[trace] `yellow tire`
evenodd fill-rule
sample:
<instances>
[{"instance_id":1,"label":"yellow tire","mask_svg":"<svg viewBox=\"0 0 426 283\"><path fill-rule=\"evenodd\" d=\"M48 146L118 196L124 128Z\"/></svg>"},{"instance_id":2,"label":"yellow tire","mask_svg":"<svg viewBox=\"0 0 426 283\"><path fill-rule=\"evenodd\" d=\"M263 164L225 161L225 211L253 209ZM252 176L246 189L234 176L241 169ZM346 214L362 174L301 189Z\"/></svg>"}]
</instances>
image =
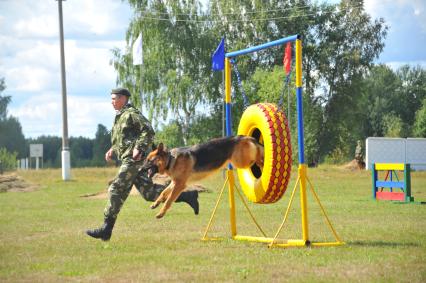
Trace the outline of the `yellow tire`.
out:
<instances>
[{"instance_id":1,"label":"yellow tire","mask_svg":"<svg viewBox=\"0 0 426 283\"><path fill-rule=\"evenodd\" d=\"M290 139L290 133L287 120L284 113L274 104L266 103L258 103L247 108L242 115L238 129L238 135L252 136L264 145L264 163L263 170L254 164L251 168L243 169L237 169L238 177L244 193L251 202L264 204L276 202L282 197L286 190L290 177L292 161L292 155Z\"/></svg>"}]
</instances>

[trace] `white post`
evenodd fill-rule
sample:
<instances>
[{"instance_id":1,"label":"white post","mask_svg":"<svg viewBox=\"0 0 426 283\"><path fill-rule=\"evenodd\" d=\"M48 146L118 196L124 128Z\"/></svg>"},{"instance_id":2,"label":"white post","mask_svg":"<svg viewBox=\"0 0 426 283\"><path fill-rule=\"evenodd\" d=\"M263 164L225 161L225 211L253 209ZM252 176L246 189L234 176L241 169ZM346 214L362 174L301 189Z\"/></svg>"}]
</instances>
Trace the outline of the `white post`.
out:
<instances>
[{"instance_id":1,"label":"white post","mask_svg":"<svg viewBox=\"0 0 426 283\"><path fill-rule=\"evenodd\" d=\"M62 150L62 179L65 180L70 180L71 176L70 175L70 154L69 150Z\"/></svg>"},{"instance_id":2,"label":"white post","mask_svg":"<svg viewBox=\"0 0 426 283\"><path fill-rule=\"evenodd\" d=\"M27 158L25 158L25 170L28 170L29 164L29 159Z\"/></svg>"},{"instance_id":3,"label":"white post","mask_svg":"<svg viewBox=\"0 0 426 283\"><path fill-rule=\"evenodd\" d=\"M36 157L36 170L39 170L39 157Z\"/></svg>"}]
</instances>

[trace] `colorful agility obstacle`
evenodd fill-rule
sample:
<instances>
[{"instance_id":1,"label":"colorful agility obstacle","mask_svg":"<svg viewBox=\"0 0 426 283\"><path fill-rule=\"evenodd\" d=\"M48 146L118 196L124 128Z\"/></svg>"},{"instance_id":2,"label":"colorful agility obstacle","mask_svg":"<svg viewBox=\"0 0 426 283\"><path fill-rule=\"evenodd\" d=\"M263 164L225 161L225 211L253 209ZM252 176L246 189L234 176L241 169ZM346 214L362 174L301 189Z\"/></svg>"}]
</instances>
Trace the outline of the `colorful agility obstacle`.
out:
<instances>
[{"instance_id":1,"label":"colorful agility obstacle","mask_svg":"<svg viewBox=\"0 0 426 283\"><path fill-rule=\"evenodd\" d=\"M268 237L255 219L241 193L235 186L234 174L232 166L228 167L225 181L203 236L202 240L216 240L207 236L227 183L228 189L230 212L230 224L232 239L236 240L268 243L270 247L332 246L343 245L332 225L308 177L304 153L304 137L302 99L302 42L299 34L285 38L237 51L224 54L224 61L217 63L218 66L224 66L225 76L225 97L226 131L227 136L232 135L231 103L231 61L236 57L287 43L295 43L296 63L296 85L298 140L298 152L299 162L298 175L282 223L273 237ZM257 139L264 147L265 154L263 171L258 168L238 169L238 174L243 192L249 200L255 203L273 203L279 200L286 190L291 171L291 153L290 136L287 121L283 112L279 111L276 105L268 103L261 103L248 107L243 114L238 130L238 134L251 136ZM319 206L327 224L335 238L335 242L311 242L309 235L308 209L307 196L307 183L311 192ZM302 235L301 239L277 239L287 220L297 186L300 186L300 198ZM235 190L263 237L241 235L237 234L236 217L236 208L234 195ZM223 39L217 50L224 50Z\"/></svg>"},{"instance_id":2,"label":"colorful agility obstacle","mask_svg":"<svg viewBox=\"0 0 426 283\"><path fill-rule=\"evenodd\" d=\"M372 174L372 187L373 199L378 200L390 200L404 202L412 202L415 200L411 195L411 175L410 164L398 163L373 163L371 168ZM383 180L379 180L379 173L384 171L386 172L385 176ZM403 180L399 181L398 172L403 172ZM387 189L384 191L385 187Z\"/></svg>"}]
</instances>

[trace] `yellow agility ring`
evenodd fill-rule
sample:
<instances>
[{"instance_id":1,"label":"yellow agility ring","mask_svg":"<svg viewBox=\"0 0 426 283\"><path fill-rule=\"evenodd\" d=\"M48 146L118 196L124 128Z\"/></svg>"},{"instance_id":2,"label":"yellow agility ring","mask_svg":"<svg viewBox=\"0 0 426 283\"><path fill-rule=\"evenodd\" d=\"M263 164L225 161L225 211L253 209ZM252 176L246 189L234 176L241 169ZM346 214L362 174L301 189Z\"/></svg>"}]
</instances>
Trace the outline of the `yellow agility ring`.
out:
<instances>
[{"instance_id":1,"label":"yellow agility ring","mask_svg":"<svg viewBox=\"0 0 426 283\"><path fill-rule=\"evenodd\" d=\"M263 170L254 164L251 168L243 169L237 169L238 177L244 193L251 202L264 204L273 203L279 200L285 192L290 178L291 167L292 163L292 155L290 139L290 133L285 115L275 104L265 103L259 103L250 106L243 113L238 129L238 135L242 135L251 136L257 139L260 143L264 145L264 165Z\"/></svg>"}]
</instances>

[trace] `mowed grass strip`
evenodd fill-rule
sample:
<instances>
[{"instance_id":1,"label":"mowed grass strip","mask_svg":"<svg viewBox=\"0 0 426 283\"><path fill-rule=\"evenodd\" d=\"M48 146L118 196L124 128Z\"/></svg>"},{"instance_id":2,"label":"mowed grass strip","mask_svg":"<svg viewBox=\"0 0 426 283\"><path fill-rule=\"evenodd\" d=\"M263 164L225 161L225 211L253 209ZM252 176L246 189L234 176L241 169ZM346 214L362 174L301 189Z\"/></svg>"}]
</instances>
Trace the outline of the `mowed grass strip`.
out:
<instances>
[{"instance_id":1,"label":"mowed grass strip","mask_svg":"<svg viewBox=\"0 0 426 283\"><path fill-rule=\"evenodd\" d=\"M209 282L335 282L426 282L426 205L410 204L397 204L385 201L372 201L371 190L371 173L367 171L346 171L337 167L324 166L308 170L308 175L338 234L347 244L339 247L270 249L264 244L230 240L228 195L226 190L214 219L209 236L224 237L222 241L200 241L224 181L222 171L200 183L211 191L200 195L200 215L196 216L187 204L175 203L163 220L155 219L156 211L149 209L149 203L139 196L129 196L120 214L110 242L105 243L86 236L84 230L101 225L106 199L91 199L80 196L105 191L107 181L115 175L116 168L72 169L72 181L62 182L60 170L43 170L18 173L28 182L38 186L38 190L27 192L9 192L0 194L0 282L59 282L63 281L118 282L202 281ZM284 196L278 203L270 205L249 205L264 230L272 237L281 223L296 177L296 171L292 171L292 180ZM312 195L308 193L310 240L315 241L330 241L334 240ZM301 239L299 194L296 198L290 213L288 222L280 234L281 239ZM236 193L238 235L261 236L252 222ZM412 172L412 194L416 200L426 201L426 172Z\"/></svg>"}]
</instances>

